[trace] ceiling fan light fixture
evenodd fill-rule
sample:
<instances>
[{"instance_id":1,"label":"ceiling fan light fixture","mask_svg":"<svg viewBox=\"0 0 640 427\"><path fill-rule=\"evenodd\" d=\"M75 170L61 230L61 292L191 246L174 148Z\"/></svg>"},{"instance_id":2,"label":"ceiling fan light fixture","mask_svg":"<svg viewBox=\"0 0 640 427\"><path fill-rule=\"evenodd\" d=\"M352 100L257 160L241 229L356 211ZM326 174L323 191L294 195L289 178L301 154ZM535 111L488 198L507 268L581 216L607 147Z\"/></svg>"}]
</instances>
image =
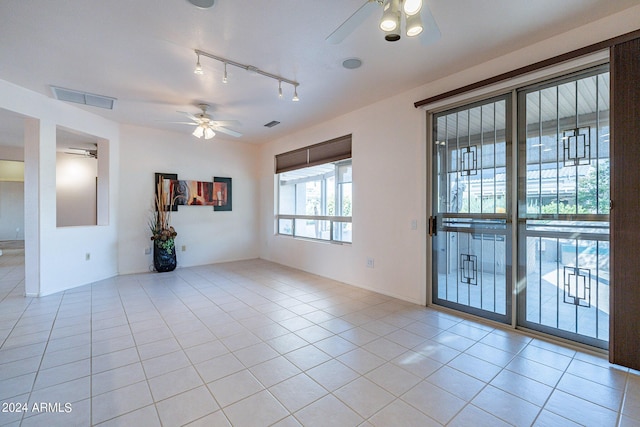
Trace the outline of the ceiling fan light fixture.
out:
<instances>
[{"instance_id":1,"label":"ceiling fan light fixture","mask_svg":"<svg viewBox=\"0 0 640 427\"><path fill-rule=\"evenodd\" d=\"M404 0L403 7L404 13L408 16L406 17L412 16L418 14L422 8L423 2L422 0Z\"/></svg>"},{"instance_id":2,"label":"ceiling fan light fixture","mask_svg":"<svg viewBox=\"0 0 640 427\"><path fill-rule=\"evenodd\" d=\"M386 32L395 31L400 25L400 4L399 0L385 0L383 7L383 14L380 23L380 29Z\"/></svg>"},{"instance_id":3,"label":"ceiling fan light fixture","mask_svg":"<svg viewBox=\"0 0 640 427\"><path fill-rule=\"evenodd\" d=\"M421 18L420 14L411 15L406 17L406 35L409 37L414 37L422 33L424 29Z\"/></svg>"},{"instance_id":4,"label":"ceiling fan light fixture","mask_svg":"<svg viewBox=\"0 0 640 427\"><path fill-rule=\"evenodd\" d=\"M215 136L215 132L209 127L206 127L204 131L204 136L207 140L212 138Z\"/></svg>"},{"instance_id":5,"label":"ceiling fan light fixture","mask_svg":"<svg viewBox=\"0 0 640 427\"><path fill-rule=\"evenodd\" d=\"M194 130L192 134L192 135L197 137L198 138L202 138L202 137L204 134L204 128L200 125L198 125Z\"/></svg>"}]
</instances>

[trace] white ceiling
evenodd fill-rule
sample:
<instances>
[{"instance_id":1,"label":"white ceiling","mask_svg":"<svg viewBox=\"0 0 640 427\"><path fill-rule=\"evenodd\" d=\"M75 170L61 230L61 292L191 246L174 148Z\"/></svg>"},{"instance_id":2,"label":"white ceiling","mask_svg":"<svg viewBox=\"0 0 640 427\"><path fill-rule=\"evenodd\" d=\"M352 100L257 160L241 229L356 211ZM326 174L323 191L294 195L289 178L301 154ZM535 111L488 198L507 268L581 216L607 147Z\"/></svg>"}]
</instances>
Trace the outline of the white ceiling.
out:
<instances>
[{"instance_id":1,"label":"white ceiling","mask_svg":"<svg viewBox=\"0 0 640 427\"><path fill-rule=\"evenodd\" d=\"M297 0L217 0L211 9L198 9L185 0L123 0L101 1L71 0L1 0L0 8L0 78L51 97L50 85L118 98L113 111L90 107L83 108L118 122L190 133L190 126L165 123L185 119L177 111L198 112L197 103L210 103L213 119L241 121L235 129L243 133L242 142L260 143L323 121L544 39L639 4L639 0L426 0L442 33L441 39L429 46L405 37L394 43L386 42L377 26L381 14L376 11L339 45L328 44L324 39L366 0L301 1ZM278 82L234 67L228 67L229 83L222 84L223 65L215 60L201 58L205 76L193 74L196 59L195 48L300 82L300 102L291 102L292 87L283 84L284 99L278 99ZM10 129L21 120L6 112L0 112L0 144L10 144L21 133ZM360 58L364 65L355 71L342 68L342 60L352 57ZM262 126L272 120L281 121L280 125L270 129ZM233 138L219 133L216 138Z\"/></svg>"}]
</instances>

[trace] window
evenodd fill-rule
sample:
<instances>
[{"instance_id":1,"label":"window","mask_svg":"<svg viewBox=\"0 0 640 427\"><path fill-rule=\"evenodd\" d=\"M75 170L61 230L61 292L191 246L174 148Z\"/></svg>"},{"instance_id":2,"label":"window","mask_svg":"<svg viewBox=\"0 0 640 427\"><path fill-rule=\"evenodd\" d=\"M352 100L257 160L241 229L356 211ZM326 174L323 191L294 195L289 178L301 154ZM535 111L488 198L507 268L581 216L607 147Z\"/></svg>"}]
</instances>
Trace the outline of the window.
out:
<instances>
[{"instance_id":1,"label":"window","mask_svg":"<svg viewBox=\"0 0 640 427\"><path fill-rule=\"evenodd\" d=\"M278 204L277 227L278 234L335 242L352 243L352 178L351 135L276 156L276 172L278 176ZM324 154L313 161L314 152ZM329 159L332 161L320 162L319 158Z\"/></svg>"}]
</instances>

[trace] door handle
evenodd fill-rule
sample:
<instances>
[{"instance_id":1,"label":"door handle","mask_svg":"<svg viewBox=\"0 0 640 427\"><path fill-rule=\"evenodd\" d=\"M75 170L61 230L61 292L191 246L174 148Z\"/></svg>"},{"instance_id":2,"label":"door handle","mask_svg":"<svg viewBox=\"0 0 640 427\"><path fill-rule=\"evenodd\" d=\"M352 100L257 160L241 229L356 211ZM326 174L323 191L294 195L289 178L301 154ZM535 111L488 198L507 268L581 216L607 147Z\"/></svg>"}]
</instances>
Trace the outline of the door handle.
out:
<instances>
[{"instance_id":1,"label":"door handle","mask_svg":"<svg viewBox=\"0 0 640 427\"><path fill-rule=\"evenodd\" d=\"M430 216L429 221L429 236L433 236L437 235L437 216Z\"/></svg>"}]
</instances>

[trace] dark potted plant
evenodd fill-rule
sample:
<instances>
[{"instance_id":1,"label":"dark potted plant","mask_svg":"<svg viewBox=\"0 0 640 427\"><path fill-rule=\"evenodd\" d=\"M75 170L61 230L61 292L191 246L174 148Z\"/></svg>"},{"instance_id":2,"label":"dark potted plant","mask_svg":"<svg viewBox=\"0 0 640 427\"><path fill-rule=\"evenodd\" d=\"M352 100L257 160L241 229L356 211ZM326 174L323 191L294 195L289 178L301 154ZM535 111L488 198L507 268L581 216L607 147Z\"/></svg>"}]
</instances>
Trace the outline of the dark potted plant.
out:
<instances>
[{"instance_id":1,"label":"dark potted plant","mask_svg":"<svg viewBox=\"0 0 640 427\"><path fill-rule=\"evenodd\" d=\"M164 186L162 177L159 177L156 189L156 195L154 203L154 210L149 222L149 226L151 233L151 239L154 243L153 249L154 263L155 270L159 272L165 272L172 271L176 268L177 264L175 245L175 237L178 235L173 226L170 226L171 206L167 205L167 201L175 202L166 191Z\"/></svg>"}]
</instances>

